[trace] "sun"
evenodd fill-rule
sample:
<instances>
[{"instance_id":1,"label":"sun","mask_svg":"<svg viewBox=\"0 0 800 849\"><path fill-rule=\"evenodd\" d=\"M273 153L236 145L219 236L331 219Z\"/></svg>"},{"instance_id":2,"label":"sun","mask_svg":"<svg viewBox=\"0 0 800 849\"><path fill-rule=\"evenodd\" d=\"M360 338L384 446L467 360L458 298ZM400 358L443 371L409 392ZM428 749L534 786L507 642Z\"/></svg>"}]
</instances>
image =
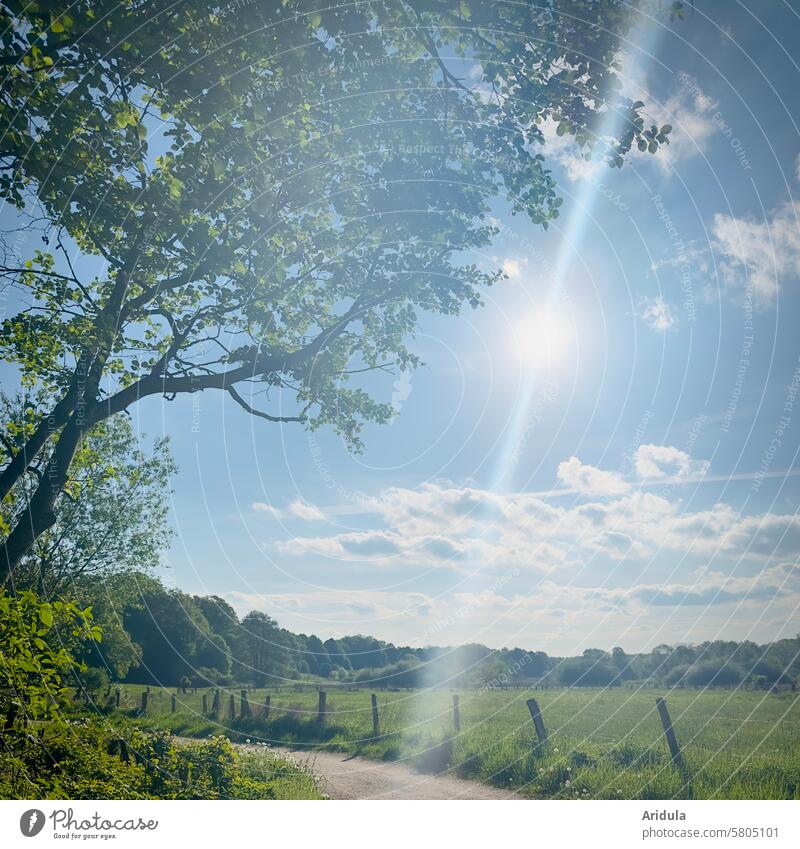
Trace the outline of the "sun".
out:
<instances>
[{"instance_id":1,"label":"sun","mask_svg":"<svg viewBox=\"0 0 800 849\"><path fill-rule=\"evenodd\" d=\"M539 370L553 371L574 351L576 344L576 333L573 321L559 308L536 309L512 326L511 341L515 355L522 364Z\"/></svg>"}]
</instances>

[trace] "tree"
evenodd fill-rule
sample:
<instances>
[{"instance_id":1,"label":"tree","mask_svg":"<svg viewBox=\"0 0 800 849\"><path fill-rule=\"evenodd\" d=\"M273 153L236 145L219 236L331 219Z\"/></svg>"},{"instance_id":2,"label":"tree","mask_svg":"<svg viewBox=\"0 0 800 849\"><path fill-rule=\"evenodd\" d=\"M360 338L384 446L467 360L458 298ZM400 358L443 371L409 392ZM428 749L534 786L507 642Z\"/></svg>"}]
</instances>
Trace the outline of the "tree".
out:
<instances>
[{"instance_id":1,"label":"tree","mask_svg":"<svg viewBox=\"0 0 800 849\"><path fill-rule=\"evenodd\" d=\"M124 628L125 610L141 607L143 594L157 590L160 586L158 581L141 573L124 572L105 575L99 580L95 577L81 577L70 585L70 593L80 604L90 608L95 621L102 629L102 642L86 641L77 657L88 665L105 669L114 680L123 680L131 669L138 666L142 658L142 648Z\"/></svg>"},{"instance_id":2,"label":"tree","mask_svg":"<svg viewBox=\"0 0 800 849\"><path fill-rule=\"evenodd\" d=\"M221 651L224 645L227 649L228 658L224 661L220 657L214 662L202 664L222 670L230 671L233 659L239 662L246 656L245 636L237 615L231 605L219 596L193 596L194 601L205 617L209 624L211 630L218 638L214 643L214 648ZM208 648L213 653L214 649Z\"/></svg>"},{"instance_id":3,"label":"tree","mask_svg":"<svg viewBox=\"0 0 800 849\"><path fill-rule=\"evenodd\" d=\"M7 78L0 104L0 195L16 206L28 229L41 225L41 245L31 256L17 257L8 243L0 277L19 289L26 306L0 327L0 357L20 368L24 387L46 389L51 402L36 408L27 440L0 471L0 498L53 446L24 512L8 532L0 579L7 580L39 536L56 522L55 504L68 483L73 460L92 427L144 398L219 389L248 412L269 421L332 426L357 450L363 423L388 421L392 407L373 399L361 381L364 372L413 368L420 361L406 345L422 310L455 315L464 304L481 305L481 290L504 276L471 260L497 233L489 214L497 197L545 228L558 214L560 202L545 161L543 126L550 122L585 150L599 142L615 166L634 145L655 153L671 129L644 125L643 105L621 96L615 55L636 11L622 0L559 0L552 8L481 0L386 0L317 9L306 0L257 3L244 14L210 14L207 3L185 3L119 4L114 0L76 0L66 12L52 2L0 5L0 56ZM619 118L614 132L597 140L594 119L609 110ZM479 72L467 85L459 76L468 58Z\"/></svg>"},{"instance_id":4,"label":"tree","mask_svg":"<svg viewBox=\"0 0 800 849\"><path fill-rule=\"evenodd\" d=\"M697 663L688 669L685 674L684 679L690 686L700 687L717 686L739 686L745 677L745 673L739 666L723 661L708 660Z\"/></svg>"},{"instance_id":5,"label":"tree","mask_svg":"<svg viewBox=\"0 0 800 849\"><path fill-rule=\"evenodd\" d=\"M557 675L559 682L566 686L607 686L620 683L620 677L618 671L610 667L607 661L584 653L583 657L568 658L561 662L557 668Z\"/></svg>"},{"instance_id":6,"label":"tree","mask_svg":"<svg viewBox=\"0 0 800 849\"><path fill-rule=\"evenodd\" d=\"M259 685L285 677L288 671L289 655L287 648L287 634L267 615L258 611L252 611L243 618L241 625L248 647L248 677Z\"/></svg>"},{"instance_id":7,"label":"tree","mask_svg":"<svg viewBox=\"0 0 800 849\"><path fill-rule=\"evenodd\" d=\"M203 658L209 642L213 637L207 621L190 596L177 591L166 591L157 581L142 588L136 603L125 608L123 616L124 628L141 648L141 657L128 676L128 680L176 687L183 676L191 676L201 664L199 659Z\"/></svg>"},{"instance_id":8,"label":"tree","mask_svg":"<svg viewBox=\"0 0 800 849\"><path fill-rule=\"evenodd\" d=\"M73 460L68 481L54 505L55 520L49 529L39 535L14 574L14 586L37 590L42 598L53 597L67 586L90 576L95 579L127 571L140 571L157 566L161 552L171 537L168 515L169 478L176 470L166 440L155 440L151 455L143 451L127 417L119 415L98 424L90 431ZM24 442L33 418L33 407L19 400L13 402L4 395L0 399L5 431L1 451L8 464ZM51 455L54 439L44 446L39 458L28 466L29 474L17 482L1 507L5 525L16 523L26 513L31 487L36 486Z\"/></svg>"},{"instance_id":9,"label":"tree","mask_svg":"<svg viewBox=\"0 0 800 849\"><path fill-rule=\"evenodd\" d=\"M327 678L332 670L332 664L325 647L321 640L316 635L310 635L306 641L306 651L303 656L310 672Z\"/></svg>"}]
</instances>

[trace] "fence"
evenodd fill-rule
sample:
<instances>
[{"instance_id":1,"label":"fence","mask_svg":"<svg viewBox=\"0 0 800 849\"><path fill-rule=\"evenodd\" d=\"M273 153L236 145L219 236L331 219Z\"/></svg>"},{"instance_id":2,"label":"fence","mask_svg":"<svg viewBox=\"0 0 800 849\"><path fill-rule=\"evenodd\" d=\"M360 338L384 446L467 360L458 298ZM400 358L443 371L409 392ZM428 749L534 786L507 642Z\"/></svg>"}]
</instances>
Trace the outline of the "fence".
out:
<instances>
[{"instance_id":1,"label":"fence","mask_svg":"<svg viewBox=\"0 0 800 849\"><path fill-rule=\"evenodd\" d=\"M300 713L312 720L320 730L338 714L330 711L327 690L318 687L316 711L296 710L284 707L274 708L272 704L272 693L266 693L261 703L251 702L250 695L254 690L240 689L238 701L233 692L224 693L221 689L215 688L209 705L209 692L201 695L202 715L212 720L222 720L222 704L226 702L225 718L229 720L251 719L266 724L280 715L291 713ZM667 750L674 765L682 774L687 770L678 736L670 715L666 700L662 697L656 697L655 705L661 724ZM141 693L137 703L129 697L122 697L120 688L116 688L113 697L109 698L110 690L106 692L107 706L112 703L115 708L136 703L135 711L139 716L148 715L154 699L167 695L166 691L152 693L149 687ZM538 745L546 745L550 740L543 714L536 698L527 698L526 703ZM377 694L373 692L369 698L369 711L372 722L372 738L376 740L382 738L381 727L381 712ZM451 712L452 734L457 735L462 732L462 718L459 694L453 694ZM169 693L170 713L176 713L181 705L179 692ZM733 721L754 722L760 720L714 717ZM282 692L297 692L296 688L284 688ZM358 688L348 688L348 692L359 692ZM280 688L275 688L274 692L281 692Z\"/></svg>"}]
</instances>

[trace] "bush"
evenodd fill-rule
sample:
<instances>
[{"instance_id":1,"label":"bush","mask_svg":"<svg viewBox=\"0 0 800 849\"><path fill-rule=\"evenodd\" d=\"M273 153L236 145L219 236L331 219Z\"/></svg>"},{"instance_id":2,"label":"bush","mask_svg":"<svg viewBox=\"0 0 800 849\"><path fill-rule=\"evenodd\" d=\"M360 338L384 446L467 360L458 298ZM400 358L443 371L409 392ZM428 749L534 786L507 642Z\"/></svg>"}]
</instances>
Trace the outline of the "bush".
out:
<instances>
[{"instance_id":1,"label":"bush","mask_svg":"<svg viewBox=\"0 0 800 849\"><path fill-rule=\"evenodd\" d=\"M110 685L109 677L105 669L94 667L87 667L86 669L77 673L77 677L80 685L86 692L97 692L108 689Z\"/></svg>"},{"instance_id":2,"label":"bush","mask_svg":"<svg viewBox=\"0 0 800 849\"><path fill-rule=\"evenodd\" d=\"M685 678L687 684L698 687L717 686L738 686L743 680L745 676L744 670L738 666L724 661L707 661L692 665L686 673Z\"/></svg>"},{"instance_id":3,"label":"bush","mask_svg":"<svg viewBox=\"0 0 800 849\"><path fill-rule=\"evenodd\" d=\"M166 732L149 732L133 726L122 730L100 721L86 718L48 726L29 736L13 756L0 748L0 799L152 799L319 798L312 778L302 768L265 753L262 759L249 758L244 761L227 738L220 736L182 745Z\"/></svg>"},{"instance_id":4,"label":"bush","mask_svg":"<svg viewBox=\"0 0 800 849\"><path fill-rule=\"evenodd\" d=\"M62 681L65 675L83 669L68 649L84 638L101 639L100 629L92 623L91 613L68 601L41 602L33 592L26 591L12 597L3 590L0 595L0 712L5 730L4 739L5 747L13 749L17 741L15 736L26 734L28 720L57 719L66 702L66 689Z\"/></svg>"},{"instance_id":5,"label":"bush","mask_svg":"<svg viewBox=\"0 0 800 849\"><path fill-rule=\"evenodd\" d=\"M674 686L675 684L682 683L686 674L690 667L686 664L682 664L674 667L667 672L663 679L664 684L667 686Z\"/></svg>"}]
</instances>

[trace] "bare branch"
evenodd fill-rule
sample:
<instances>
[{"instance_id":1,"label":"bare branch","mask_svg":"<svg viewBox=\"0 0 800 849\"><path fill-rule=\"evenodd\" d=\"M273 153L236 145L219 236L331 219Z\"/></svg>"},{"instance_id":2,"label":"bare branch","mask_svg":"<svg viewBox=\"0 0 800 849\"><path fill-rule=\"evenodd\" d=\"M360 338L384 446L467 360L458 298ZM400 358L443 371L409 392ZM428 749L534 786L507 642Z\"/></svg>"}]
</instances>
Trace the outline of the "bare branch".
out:
<instances>
[{"instance_id":1,"label":"bare branch","mask_svg":"<svg viewBox=\"0 0 800 849\"><path fill-rule=\"evenodd\" d=\"M286 423L287 422L303 422L307 420L305 416L294 417L274 416L262 411L256 410L248 404L236 390L234 386L230 386L226 388L230 395L236 402L240 406L252 415L274 422Z\"/></svg>"}]
</instances>

